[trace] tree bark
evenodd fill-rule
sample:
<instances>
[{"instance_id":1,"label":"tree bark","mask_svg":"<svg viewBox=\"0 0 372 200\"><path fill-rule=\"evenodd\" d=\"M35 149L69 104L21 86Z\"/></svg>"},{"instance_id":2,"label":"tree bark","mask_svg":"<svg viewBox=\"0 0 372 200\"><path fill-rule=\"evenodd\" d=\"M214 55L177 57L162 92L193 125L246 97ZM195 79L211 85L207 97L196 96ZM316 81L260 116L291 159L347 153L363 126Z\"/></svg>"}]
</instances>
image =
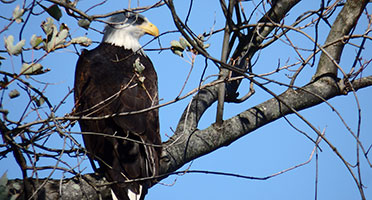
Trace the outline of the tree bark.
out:
<instances>
[{"instance_id":1,"label":"tree bark","mask_svg":"<svg viewBox=\"0 0 372 200\"><path fill-rule=\"evenodd\" d=\"M110 187L106 181L103 177L96 174L86 174L81 176L77 176L61 180L53 179L43 179L33 180L34 186L34 191L38 192L33 194L33 198L40 200L53 200L57 199L66 200L90 200L97 199L108 200L112 200ZM13 198L24 199L24 193L23 180L19 179L14 179L7 182L8 197L0 196L5 199L9 199Z\"/></svg>"}]
</instances>

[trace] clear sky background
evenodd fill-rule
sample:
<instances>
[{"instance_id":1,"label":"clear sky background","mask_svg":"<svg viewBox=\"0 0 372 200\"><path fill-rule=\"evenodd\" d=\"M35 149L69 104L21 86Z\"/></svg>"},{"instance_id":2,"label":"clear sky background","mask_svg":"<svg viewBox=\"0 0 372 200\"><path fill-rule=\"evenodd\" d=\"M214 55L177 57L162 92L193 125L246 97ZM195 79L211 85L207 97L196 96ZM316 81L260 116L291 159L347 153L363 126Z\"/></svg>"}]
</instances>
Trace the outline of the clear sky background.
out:
<instances>
[{"instance_id":1,"label":"clear sky background","mask_svg":"<svg viewBox=\"0 0 372 200\"><path fill-rule=\"evenodd\" d=\"M233 173L250 176L263 177L273 174L307 161L315 145L294 129L282 118L251 133L228 146L221 148L186 165L181 169L203 170ZM315 156L309 164L265 181L261 181L222 176L199 174L187 174L180 176L171 176L150 189L147 199L176 199L180 200L223 199L315 199ZM320 145L323 151L319 152L318 163L319 170L318 185L318 199L360 199L357 187L343 163L323 141ZM34 76L35 80L53 83L45 88L45 93L53 105L57 105L73 86L75 65L78 58L73 47L67 49L59 50L46 57L40 64L52 70L46 74ZM326 136L341 153L347 161L354 165L356 161L356 142L329 106L323 104L299 112L319 130L325 130ZM147 55L151 58L158 73L161 103L173 100L180 92L190 68L190 64L181 58L166 50L164 51L146 51ZM201 0L194 3L188 24L196 34L222 28L225 23L218 1ZM261 52L254 70L257 74L276 70L279 61L282 67L285 62L294 63L298 59L293 49L279 41ZM371 87L357 92L362 112L362 119L360 140L367 149L372 143L372 106L371 102L372 96ZM161 136L165 142L176 127L179 119L190 98L160 109ZM3 96L3 108L10 111L8 118L18 120L28 99L26 93L13 83ZM338 111L354 132L357 132L358 113L355 97L350 95L337 97L329 101ZM158 27L161 34L176 29L167 6L163 6L144 13L146 17ZM269 94L255 87L257 94L242 104L226 104L224 118L227 119L270 98ZM97 42L101 40L102 35L92 30L87 31L77 26L76 20L70 17L63 11L63 16L57 24L64 23L69 26L72 37L86 36ZM27 48L32 34L44 35L39 24L49 16L44 13L36 17L32 16L23 33L22 39L26 39ZM190 78L182 95L198 86L202 71L205 66L203 57L197 56ZM319 9L320 1L303 1L296 6L285 20L285 24L290 25L304 10ZM91 10L88 14L102 14L120 9L128 8L128 1L110 0L103 5ZM21 178L20 170L10 154L8 158L0 160L0 175L7 171L9 178ZM365 158L361 155L362 169L362 179L365 186L365 194L368 199L372 198L372 170L366 162ZM170 40L178 40L180 33L169 33L150 43L144 49L151 49L170 46ZM19 73L20 68L20 57L9 58L7 54L1 53L7 60L3 61L0 70ZM356 48L347 45L340 64L348 73L356 55ZM208 51L213 57L220 58L223 34L219 33L208 40L211 45ZM301 34L289 33L290 37L297 47L312 48L313 44ZM199 125L200 130L207 127L215 121L215 104L206 112ZM295 115L289 115L288 119L296 126L315 139L317 135ZM0 37L0 49L4 50L4 37L13 34L18 42L19 24L12 24L9 30L2 33ZM296 82L299 87L309 81L316 68L308 66ZM190 1L175 0L176 8L181 19L185 19ZM17 1L11 4L0 4L0 14L9 18L15 6L24 2ZM73 109L73 98L71 94L56 114L61 117ZM319 43L323 44L330 29L321 21L319 35ZM289 83L288 75L294 75L291 70L271 77L278 81ZM363 33L367 27L367 20L365 16L360 19L355 33ZM367 40L363 57L367 60L371 59L372 42ZM83 174L92 172L88 159L84 160L79 169ZM218 73L218 68L209 62L205 77ZM15 87L21 92L21 96L15 99L9 99L8 92ZM85 10L97 1L82 0L77 8ZM242 3L248 16L258 1ZM27 61L41 56L40 52L29 51L24 54ZM57 134L48 142L48 145L61 145L62 141ZM278 94L287 88L274 85L267 86ZM248 83L244 81L239 93L244 94L248 91ZM56 171L52 177L57 178L72 175ZM92 27L103 31L103 23L93 22ZM253 15L252 22L259 20L262 16L258 12ZM370 65L362 74L362 76L372 75ZM153 38L146 35L141 41L143 45ZM0 29L7 25L8 21L0 19ZM157 1L140 1L141 7ZM77 159L65 158L73 167ZM40 84L28 78L42 90L46 84ZM51 172L41 172L39 176L47 176ZM356 39L352 43L359 45L362 40ZM81 135L75 135L76 139L82 143ZM308 35L314 36L313 29L309 29ZM79 131L79 127L75 125L71 131ZM366 8L371 15L371 4ZM94 48L98 43L94 43L88 49ZM137 1L133 1L132 7L137 6ZM329 20L333 24L334 16ZM79 51L84 47L77 46ZM43 11L37 7L38 12ZM33 119L30 115L29 122Z\"/></svg>"}]
</instances>

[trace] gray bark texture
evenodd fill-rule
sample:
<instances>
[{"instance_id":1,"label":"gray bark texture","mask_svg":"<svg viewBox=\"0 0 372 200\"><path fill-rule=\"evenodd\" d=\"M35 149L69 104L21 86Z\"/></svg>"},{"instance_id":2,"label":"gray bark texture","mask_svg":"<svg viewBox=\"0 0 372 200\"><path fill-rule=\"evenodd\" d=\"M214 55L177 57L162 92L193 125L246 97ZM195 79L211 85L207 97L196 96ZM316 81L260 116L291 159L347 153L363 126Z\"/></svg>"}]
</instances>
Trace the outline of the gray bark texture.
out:
<instances>
[{"instance_id":1,"label":"gray bark texture","mask_svg":"<svg viewBox=\"0 0 372 200\"><path fill-rule=\"evenodd\" d=\"M32 187L33 191L38 191L33 195L32 199L45 200L53 200L57 199L66 200L91 200L95 199L108 200L112 200L110 188L106 181L103 177L96 174L86 174L81 176L75 176L75 177L62 180L54 180L40 179L36 181L32 181ZM23 191L24 187L23 180L19 179L16 179L7 181L7 188L5 189L8 195L6 199L25 199ZM3 198L6 196L0 196ZM1 185L0 190L1 192Z\"/></svg>"}]
</instances>

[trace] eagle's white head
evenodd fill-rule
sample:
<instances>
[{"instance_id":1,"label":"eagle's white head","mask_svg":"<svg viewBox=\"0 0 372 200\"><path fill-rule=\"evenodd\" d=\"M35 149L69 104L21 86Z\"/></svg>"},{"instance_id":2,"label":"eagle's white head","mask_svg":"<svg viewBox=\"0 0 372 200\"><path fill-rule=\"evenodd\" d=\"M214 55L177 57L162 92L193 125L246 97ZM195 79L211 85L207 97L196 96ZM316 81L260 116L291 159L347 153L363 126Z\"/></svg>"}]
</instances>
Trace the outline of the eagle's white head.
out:
<instances>
[{"instance_id":1,"label":"eagle's white head","mask_svg":"<svg viewBox=\"0 0 372 200\"><path fill-rule=\"evenodd\" d=\"M112 44L113 45L123 47L126 49L130 49L134 51L134 52L143 53L140 45L139 40L144 34L147 34L155 36L159 36L159 31L157 27L153 24L145 17L141 15L136 13L126 12L127 13L122 13L114 15L109 19L109 24L106 25L104 32L103 42Z\"/></svg>"}]
</instances>

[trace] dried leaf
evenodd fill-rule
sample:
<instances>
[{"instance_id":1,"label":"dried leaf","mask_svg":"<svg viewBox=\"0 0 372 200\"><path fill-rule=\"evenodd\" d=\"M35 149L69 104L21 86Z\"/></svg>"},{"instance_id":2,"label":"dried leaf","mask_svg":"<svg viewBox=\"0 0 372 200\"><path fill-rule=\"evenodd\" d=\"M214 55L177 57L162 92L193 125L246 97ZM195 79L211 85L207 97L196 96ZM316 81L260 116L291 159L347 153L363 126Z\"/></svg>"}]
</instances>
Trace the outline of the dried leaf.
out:
<instances>
[{"instance_id":1,"label":"dried leaf","mask_svg":"<svg viewBox=\"0 0 372 200\"><path fill-rule=\"evenodd\" d=\"M35 99L35 102L37 105L39 107L44 104L45 100L43 97L38 98L40 99Z\"/></svg>"},{"instance_id":2,"label":"dried leaf","mask_svg":"<svg viewBox=\"0 0 372 200\"><path fill-rule=\"evenodd\" d=\"M5 46L9 55L17 55L21 53L22 52L22 48L25 44L25 40L22 40L15 45L13 44L14 40L14 39L13 35L10 35L6 38L4 38L5 44Z\"/></svg>"},{"instance_id":3,"label":"dried leaf","mask_svg":"<svg viewBox=\"0 0 372 200\"><path fill-rule=\"evenodd\" d=\"M44 50L48 52L52 51L54 47L54 43L55 37L57 33L57 28L54 24L54 20L52 18L48 17L45 22L44 20L41 25L42 29L46 35L46 38L43 43L44 44L43 46Z\"/></svg>"},{"instance_id":4,"label":"dried leaf","mask_svg":"<svg viewBox=\"0 0 372 200\"><path fill-rule=\"evenodd\" d=\"M65 39L67 38L69 32L68 29L64 29L57 33L54 43L55 41L55 45L57 48L57 46L62 44L65 43Z\"/></svg>"},{"instance_id":5,"label":"dried leaf","mask_svg":"<svg viewBox=\"0 0 372 200\"><path fill-rule=\"evenodd\" d=\"M34 34L33 34L30 40L30 46L31 44L32 48L36 48L39 44L43 42L43 40L41 36L37 36Z\"/></svg>"},{"instance_id":6,"label":"dried leaf","mask_svg":"<svg viewBox=\"0 0 372 200\"><path fill-rule=\"evenodd\" d=\"M48 52L49 52L53 51L56 45L56 38L58 37L56 37L58 33L57 28L54 24L51 28L52 31L51 32L48 36L47 34L47 38L44 42L44 49Z\"/></svg>"},{"instance_id":7,"label":"dried leaf","mask_svg":"<svg viewBox=\"0 0 372 200\"><path fill-rule=\"evenodd\" d=\"M32 96L32 99L39 108L45 101L43 97L37 98L36 96Z\"/></svg>"},{"instance_id":8,"label":"dried leaf","mask_svg":"<svg viewBox=\"0 0 372 200\"><path fill-rule=\"evenodd\" d=\"M43 71L43 66L41 64L37 63L30 63L32 64L23 63L21 70L21 72L20 73L24 75L35 75L44 73L47 71Z\"/></svg>"},{"instance_id":9,"label":"dried leaf","mask_svg":"<svg viewBox=\"0 0 372 200\"><path fill-rule=\"evenodd\" d=\"M210 45L208 42L207 44L203 44L203 48L205 49L211 46Z\"/></svg>"},{"instance_id":10,"label":"dried leaf","mask_svg":"<svg viewBox=\"0 0 372 200\"><path fill-rule=\"evenodd\" d=\"M181 37L180 36L179 42L181 46L185 49L191 49L191 45L185 38Z\"/></svg>"},{"instance_id":11,"label":"dried leaf","mask_svg":"<svg viewBox=\"0 0 372 200\"><path fill-rule=\"evenodd\" d=\"M139 77L138 76L138 80L142 83L144 83L145 79L145 77L143 76Z\"/></svg>"},{"instance_id":12,"label":"dried leaf","mask_svg":"<svg viewBox=\"0 0 372 200\"><path fill-rule=\"evenodd\" d=\"M183 57L183 51L181 51L177 49L171 48L172 52L177 55L181 57Z\"/></svg>"},{"instance_id":13,"label":"dried leaf","mask_svg":"<svg viewBox=\"0 0 372 200\"><path fill-rule=\"evenodd\" d=\"M71 39L71 43L74 44L79 44L83 46L88 46L92 44L92 40L84 36L80 37L79 37Z\"/></svg>"},{"instance_id":14,"label":"dried leaf","mask_svg":"<svg viewBox=\"0 0 372 200\"><path fill-rule=\"evenodd\" d=\"M171 49L173 53L181 57L183 57L183 54L184 48L179 41L173 40L171 42Z\"/></svg>"},{"instance_id":15,"label":"dried leaf","mask_svg":"<svg viewBox=\"0 0 372 200\"><path fill-rule=\"evenodd\" d=\"M60 9L57 4L53 4L52 6L48 7L41 5L43 4L38 3L38 5L44 9L50 16L59 21L59 20L62 16L62 13Z\"/></svg>"},{"instance_id":16,"label":"dried leaf","mask_svg":"<svg viewBox=\"0 0 372 200\"><path fill-rule=\"evenodd\" d=\"M47 36L53 33L54 29L53 27L55 27L54 22L54 20L52 18L48 17L47 20L42 22L41 26L44 32Z\"/></svg>"},{"instance_id":17,"label":"dried leaf","mask_svg":"<svg viewBox=\"0 0 372 200\"><path fill-rule=\"evenodd\" d=\"M8 94L11 99L15 98L19 96L20 96L20 92L18 90L14 89L10 91L9 94Z\"/></svg>"},{"instance_id":18,"label":"dried leaf","mask_svg":"<svg viewBox=\"0 0 372 200\"><path fill-rule=\"evenodd\" d=\"M91 22L89 20L85 19L81 19L78 21L78 25L83 28L87 30L88 30L89 27Z\"/></svg>"},{"instance_id":19,"label":"dried leaf","mask_svg":"<svg viewBox=\"0 0 372 200\"><path fill-rule=\"evenodd\" d=\"M46 51L49 52L53 51L55 47L56 43L56 38L58 37L56 37L58 33L57 28L55 25L53 25L51 34L48 35L44 45Z\"/></svg>"},{"instance_id":20,"label":"dried leaf","mask_svg":"<svg viewBox=\"0 0 372 200\"><path fill-rule=\"evenodd\" d=\"M14 20L18 23L19 23L23 22L22 15L23 17L24 9L20 9L20 7L18 4L15 9L14 8L12 16Z\"/></svg>"},{"instance_id":21,"label":"dried leaf","mask_svg":"<svg viewBox=\"0 0 372 200\"><path fill-rule=\"evenodd\" d=\"M141 63L139 58L137 58L133 64L134 69L137 73L142 74L142 73L145 68L145 66Z\"/></svg>"},{"instance_id":22,"label":"dried leaf","mask_svg":"<svg viewBox=\"0 0 372 200\"><path fill-rule=\"evenodd\" d=\"M171 42L171 48L175 48L181 50L181 49L184 50L185 49L181 44L179 41L173 40Z\"/></svg>"},{"instance_id":23,"label":"dried leaf","mask_svg":"<svg viewBox=\"0 0 372 200\"><path fill-rule=\"evenodd\" d=\"M53 5L46 9L46 12L55 19L59 21L59 20L62 16L62 13L59 7L55 4L53 4Z\"/></svg>"},{"instance_id":24,"label":"dried leaf","mask_svg":"<svg viewBox=\"0 0 372 200\"><path fill-rule=\"evenodd\" d=\"M41 24L44 31L47 35L46 39L44 41L44 45L43 47L45 51L50 52L58 48L64 47L63 46L66 41L65 39L66 39L69 33L69 29L68 28L65 24L61 24L59 31L58 30L56 26L56 25L53 24L53 19L49 18Z\"/></svg>"}]
</instances>

